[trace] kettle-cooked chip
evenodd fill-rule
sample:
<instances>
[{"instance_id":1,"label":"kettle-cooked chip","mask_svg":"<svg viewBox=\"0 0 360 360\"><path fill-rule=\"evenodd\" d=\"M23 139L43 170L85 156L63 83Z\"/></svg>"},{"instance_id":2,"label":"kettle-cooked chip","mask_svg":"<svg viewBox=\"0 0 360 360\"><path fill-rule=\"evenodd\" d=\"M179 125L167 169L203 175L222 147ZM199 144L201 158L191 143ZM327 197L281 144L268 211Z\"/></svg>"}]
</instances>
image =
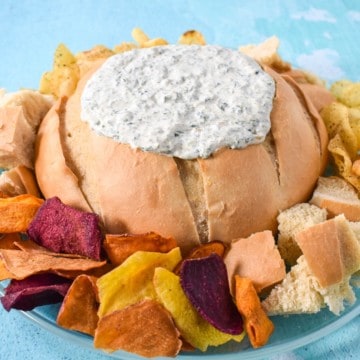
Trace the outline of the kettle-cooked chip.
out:
<instances>
[{"instance_id":1,"label":"kettle-cooked chip","mask_svg":"<svg viewBox=\"0 0 360 360\"><path fill-rule=\"evenodd\" d=\"M344 105L338 102L334 102L327 106L321 111L321 115L324 121L329 134L330 139L334 138L336 135L340 136L344 146L349 154L350 158L354 159L356 157L358 149L358 141L357 137L352 128L350 123L349 112L348 108Z\"/></svg>"},{"instance_id":2,"label":"kettle-cooked chip","mask_svg":"<svg viewBox=\"0 0 360 360\"><path fill-rule=\"evenodd\" d=\"M179 338L179 333L175 326L171 317L167 310L157 302L153 300L144 300L144 301L131 305L123 309L111 313L100 319L95 335L94 344L96 348L100 348L111 352L117 350L123 350L149 358L162 356L175 357L181 349L181 341Z\"/></svg>"}]
</instances>

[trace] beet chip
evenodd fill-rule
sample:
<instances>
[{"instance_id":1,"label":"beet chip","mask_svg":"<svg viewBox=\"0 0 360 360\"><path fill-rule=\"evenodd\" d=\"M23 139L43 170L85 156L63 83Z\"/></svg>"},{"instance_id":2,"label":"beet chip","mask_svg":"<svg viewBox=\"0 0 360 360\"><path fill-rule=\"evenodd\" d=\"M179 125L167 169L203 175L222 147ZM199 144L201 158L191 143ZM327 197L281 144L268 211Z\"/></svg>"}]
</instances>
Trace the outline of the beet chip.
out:
<instances>
[{"instance_id":1,"label":"beet chip","mask_svg":"<svg viewBox=\"0 0 360 360\"><path fill-rule=\"evenodd\" d=\"M8 311L15 309L27 311L32 309L38 306L57 303L62 301L70 286L71 282L69 280L53 274L37 274L22 280L12 280L5 290L5 295L1 299L3 307Z\"/></svg>"},{"instance_id":2,"label":"beet chip","mask_svg":"<svg viewBox=\"0 0 360 360\"><path fill-rule=\"evenodd\" d=\"M190 259L184 261L180 270L180 279L182 288L192 304L197 310L202 317L220 331L234 335L240 334L243 330L243 321L232 299L230 292L226 268L222 258L214 253L207 257L198 259Z\"/></svg>"},{"instance_id":3,"label":"beet chip","mask_svg":"<svg viewBox=\"0 0 360 360\"><path fill-rule=\"evenodd\" d=\"M55 197L45 200L45 202L38 211L34 219L29 225L28 234L35 242L55 252L59 253L63 252L65 253L82 255L96 260L100 260L102 234L99 225L99 220L96 214L81 211L66 205L61 202L59 198Z\"/></svg>"}]
</instances>

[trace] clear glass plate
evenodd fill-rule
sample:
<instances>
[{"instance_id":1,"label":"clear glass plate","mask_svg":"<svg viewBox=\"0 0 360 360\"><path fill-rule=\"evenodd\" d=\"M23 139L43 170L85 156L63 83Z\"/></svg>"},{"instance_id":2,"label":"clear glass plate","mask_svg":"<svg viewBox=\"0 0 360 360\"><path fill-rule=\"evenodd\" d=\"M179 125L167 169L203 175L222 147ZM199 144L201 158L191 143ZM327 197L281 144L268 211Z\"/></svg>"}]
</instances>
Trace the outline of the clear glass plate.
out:
<instances>
[{"instance_id":1,"label":"clear glass plate","mask_svg":"<svg viewBox=\"0 0 360 360\"><path fill-rule=\"evenodd\" d=\"M231 342L219 347L210 348L207 352L203 353L199 351L181 353L178 358L184 360L193 360L206 357L217 360L221 360L262 359L269 356L282 353L287 352L306 345L323 337L340 328L360 314L360 288L356 288L355 292L357 300L353 305L347 306L340 316L336 316L326 309L316 314L302 315L280 316L272 317L275 327L275 331L267 345L259 349L253 349L246 338L242 343ZM55 319L60 305L49 305L39 307L31 311L21 313L36 324L60 337L79 345L97 351L93 346L93 342L91 337L77 332L67 330L58 326ZM142 359L136 355L121 351L118 351L108 355L113 358L125 360L130 359ZM3 293L4 287L0 283L0 293Z\"/></svg>"}]
</instances>

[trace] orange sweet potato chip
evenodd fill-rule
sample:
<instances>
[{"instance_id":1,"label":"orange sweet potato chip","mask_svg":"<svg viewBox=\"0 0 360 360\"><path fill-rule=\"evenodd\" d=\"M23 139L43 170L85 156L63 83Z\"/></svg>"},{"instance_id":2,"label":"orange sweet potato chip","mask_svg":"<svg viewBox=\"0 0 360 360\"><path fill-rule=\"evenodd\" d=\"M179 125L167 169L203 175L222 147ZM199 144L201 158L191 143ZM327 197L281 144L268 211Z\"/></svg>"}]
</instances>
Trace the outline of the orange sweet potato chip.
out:
<instances>
[{"instance_id":1,"label":"orange sweet potato chip","mask_svg":"<svg viewBox=\"0 0 360 360\"><path fill-rule=\"evenodd\" d=\"M29 194L26 194L13 197L0 198L0 233L6 233L25 232L33 219L38 210L44 201L41 199Z\"/></svg>"},{"instance_id":2,"label":"orange sweet potato chip","mask_svg":"<svg viewBox=\"0 0 360 360\"><path fill-rule=\"evenodd\" d=\"M6 234L0 234L0 249L15 249L17 248L16 243L17 242L21 240L20 235L19 233L10 233Z\"/></svg>"},{"instance_id":3,"label":"orange sweet potato chip","mask_svg":"<svg viewBox=\"0 0 360 360\"><path fill-rule=\"evenodd\" d=\"M113 265L119 265L127 259L131 255L138 251L158 252L165 253L178 246L176 242L173 238L165 238L153 232L142 234L133 234L113 235L107 234L104 241L103 246L109 258Z\"/></svg>"},{"instance_id":4,"label":"orange sweet potato chip","mask_svg":"<svg viewBox=\"0 0 360 360\"><path fill-rule=\"evenodd\" d=\"M57 323L62 327L82 332L94 336L97 325L99 319L97 313L99 304L98 300L96 282L96 278L88 275L79 275L73 282L68 291L63 301L57 317Z\"/></svg>"},{"instance_id":5,"label":"orange sweet potato chip","mask_svg":"<svg viewBox=\"0 0 360 360\"><path fill-rule=\"evenodd\" d=\"M245 325L245 329L249 337L250 342L255 349L266 344L271 335L274 330L274 325L268 317L263 309L259 298L255 288L252 282L249 278L245 278L235 275L235 293L236 305L243 318Z\"/></svg>"},{"instance_id":6,"label":"orange sweet potato chip","mask_svg":"<svg viewBox=\"0 0 360 360\"><path fill-rule=\"evenodd\" d=\"M167 310L157 302L153 300L146 300L111 313L101 318L98 324L95 334L94 344L96 348L100 348L110 352L118 350L123 350L146 357L150 357L164 356L175 357L180 350L182 344L179 338L179 333L175 326L171 317Z\"/></svg>"},{"instance_id":7,"label":"orange sweet potato chip","mask_svg":"<svg viewBox=\"0 0 360 360\"><path fill-rule=\"evenodd\" d=\"M5 265L1 259L0 260L0 281L13 278L13 274L10 273L7 269Z\"/></svg>"},{"instance_id":8,"label":"orange sweet potato chip","mask_svg":"<svg viewBox=\"0 0 360 360\"><path fill-rule=\"evenodd\" d=\"M36 251L29 252L18 250L8 250L2 249L0 252L0 256L7 270L13 275L13 279L21 280L31 275L42 273L49 272L68 277L74 277L88 271L100 268L107 265L105 261L97 261L86 258L77 258L62 256L62 254L52 253L51 252L47 253L40 251L36 252ZM69 271L72 276L65 276Z\"/></svg>"}]
</instances>

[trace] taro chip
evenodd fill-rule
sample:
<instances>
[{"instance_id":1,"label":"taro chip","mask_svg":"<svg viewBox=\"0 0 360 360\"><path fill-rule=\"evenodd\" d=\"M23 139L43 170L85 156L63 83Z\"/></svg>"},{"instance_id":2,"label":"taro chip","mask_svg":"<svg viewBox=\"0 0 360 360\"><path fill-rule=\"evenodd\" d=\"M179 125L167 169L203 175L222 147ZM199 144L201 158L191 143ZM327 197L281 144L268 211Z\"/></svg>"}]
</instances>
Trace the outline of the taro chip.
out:
<instances>
[{"instance_id":1,"label":"taro chip","mask_svg":"<svg viewBox=\"0 0 360 360\"><path fill-rule=\"evenodd\" d=\"M16 309L25 311L29 311L38 306L57 303L62 301L68 290L71 283L69 280L53 274L37 274L39 275L34 275L23 280L12 280L5 290L5 295L0 298L3 306L8 312L12 309Z\"/></svg>"},{"instance_id":2,"label":"taro chip","mask_svg":"<svg viewBox=\"0 0 360 360\"><path fill-rule=\"evenodd\" d=\"M234 335L240 334L243 330L243 322L230 293L228 278L226 267L221 257L216 254L212 254L205 258L185 260L180 270L180 279L182 288L190 301L202 317L220 331Z\"/></svg>"},{"instance_id":3,"label":"taro chip","mask_svg":"<svg viewBox=\"0 0 360 360\"><path fill-rule=\"evenodd\" d=\"M176 242L173 238L165 238L153 232L142 234L131 234L117 235L107 234L103 246L112 264L119 265L126 260L129 256L138 251L160 252L165 253L178 246Z\"/></svg>"},{"instance_id":4,"label":"taro chip","mask_svg":"<svg viewBox=\"0 0 360 360\"><path fill-rule=\"evenodd\" d=\"M36 215L35 219L31 222L27 233L29 237L39 244L57 253L63 253L76 254L91 258L95 260L100 260L102 234L100 229L98 216L96 214L78 210L62 203L59 198L54 197L45 201Z\"/></svg>"},{"instance_id":5,"label":"taro chip","mask_svg":"<svg viewBox=\"0 0 360 360\"><path fill-rule=\"evenodd\" d=\"M99 319L97 313L99 304L97 296L96 278L88 275L79 275L72 283L63 301L57 317L57 324L65 328L66 328L84 333L94 336L97 325Z\"/></svg>"},{"instance_id":6,"label":"taro chip","mask_svg":"<svg viewBox=\"0 0 360 360\"><path fill-rule=\"evenodd\" d=\"M238 335L231 335L220 331L213 326L201 316L192 305L181 287L179 276L164 268L159 267L155 269L153 281L157 296L159 300L162 304L171 314L177 327L186 343L202 351L206 351L209 346L219 346L233 340L241 343L245 335L245 331Z\"/></svg>"},{"instance_id":7,"label":"taro chip","mask_svg":"<svg viewBox=\"0 0 360 360\"><path fill-rule=\"evenodd\" d=\"M160 304L153 300L145 300L143 301L114 312L100 319L95 335L94 344L96 348L100 348L110 352L118 350L122 350L140 355L149 358L162 356L167 357L174 357L179 353L182 344L179 338L179 334L168 311Z\"/></svg>"}]
</instances>

